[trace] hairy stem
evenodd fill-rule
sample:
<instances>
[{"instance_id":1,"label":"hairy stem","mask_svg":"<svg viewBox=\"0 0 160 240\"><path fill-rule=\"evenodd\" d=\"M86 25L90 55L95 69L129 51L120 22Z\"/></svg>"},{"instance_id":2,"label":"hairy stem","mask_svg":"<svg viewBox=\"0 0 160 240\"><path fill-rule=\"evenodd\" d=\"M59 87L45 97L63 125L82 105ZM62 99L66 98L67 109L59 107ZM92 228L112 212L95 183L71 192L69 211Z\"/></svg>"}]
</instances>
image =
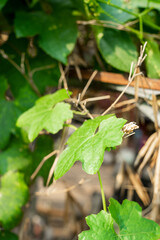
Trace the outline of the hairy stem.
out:
<instances>
[{"instance_id":1,"label":"hairy stem","mask_svg":"<svg viewBox=\"0 0 160 240\"><path fill-rule=\"evenodd\" d=\"M100 171L96 172L98 173L98 176L101 190L102 202L103 206L103 210L106 211L107 211L106 204L104 191L101 178Z\"/></svg>"}]
</instances>

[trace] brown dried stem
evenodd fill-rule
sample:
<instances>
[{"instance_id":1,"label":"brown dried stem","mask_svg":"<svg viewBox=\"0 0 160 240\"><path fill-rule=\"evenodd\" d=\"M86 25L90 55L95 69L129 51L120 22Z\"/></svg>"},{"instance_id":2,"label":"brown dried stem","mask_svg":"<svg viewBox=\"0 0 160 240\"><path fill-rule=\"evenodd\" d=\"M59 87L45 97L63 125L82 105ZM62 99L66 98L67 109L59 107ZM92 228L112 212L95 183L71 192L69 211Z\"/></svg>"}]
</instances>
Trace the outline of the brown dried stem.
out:
<instances>
[{"instance_id":1,"label":"brown dried stem","mask_svg":"<svg viewBox=\"0 0 160 240\"><path fill-rule=\"evenodd\" d=\"M42 159L42 160L34 172L31 176L31 180L33 180L40 170L46 161L53 156L58 153L58 150L54 150L54 151L50 153Z\"/></svg>"},{"instance_id":2,"label":"brown dried stem","mask_svg":"<svg viewBox=\"0 0 160 240\"><path fill-rule=\"evenodd\" d=\"M136 64L135 63L135 67L133 62L132 61L130 71L128 79L128 83L127 85L116 100L113 103L109 108L102 113L102 116L109 112L117 103L123 95L124 94L126 90L134 79L138 76L142 74L143 73L139 72L137 74L137 71L145 59L147 55L144 55L144 53L147 42L146 42L143 47L141 45L140 51L140 55ZM134 71L133 69L134 66Z\"/></svg>"}]
</instances>

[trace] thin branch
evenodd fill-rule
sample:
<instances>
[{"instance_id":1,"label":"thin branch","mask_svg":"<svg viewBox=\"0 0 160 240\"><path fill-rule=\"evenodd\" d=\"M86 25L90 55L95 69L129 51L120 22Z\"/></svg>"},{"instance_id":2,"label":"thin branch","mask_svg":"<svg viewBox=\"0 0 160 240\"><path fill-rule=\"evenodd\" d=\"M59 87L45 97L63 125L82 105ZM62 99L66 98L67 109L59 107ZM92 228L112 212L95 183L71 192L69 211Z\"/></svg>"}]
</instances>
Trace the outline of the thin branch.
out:
<instances>
[{"instance_id":1,"label":"thin branch","mask_svg":"<svg viewBox=\"0 0 160 240\"><path fill-rule=\"evenodd\" d=\"M83 105L80 101L80 105L82 108L90 118L90 119L94 119L94 118L84 105L84 103Z\"/></svg>"},{"instance_id":2,"label":"thin branch","mask_svg":"<svg viewBox=\"0 0 160 240\"><path fill-rule=\"evenodd\" d=\"M110 96L108 95L106 96L102 96L90 98L84 99L86 100L81 101L82 104L86 105L87 102L98 101L106 99L110 99Z\"/></svg>"},{"instance_id":3,"label":"thin branch","mask_svg":"<svg viewBox=\"0 0 160 240\"><path fill-rule=\"evenodd\" d=\"M85 95L88 88L96 75L98 71L96 69L92 74L88 81L81 94L80 100L82 100L84 96Z\"/></svg>"},{"instance_id":4,"label":"thin branch","mask_svg":"<svg viewBox=\"0 0 160 240\"><path fill-rule=\"evenodd\" d=\"M29 74L33 75L35 72L39 71L48 70L46 69L51 69L56 66L54 65L56 64L51 64L49 65L43 66L35 68L29 72L31 73Z\"/></svg>"},{"instance_id":5,"label":"thin branch","mask_svg":"<svg viewBox=\"0 0 160 240\"><path fill-rule=\"evenodd\" d=\"M145 48L147 43L146 41L143 47L141 47L140 51L140 55L136 64L134 65L134 63L131 63L131 66L129 75L128 79L128 83L117 99L113 102L109 108L102 113L102 116L109 112L117 103L123 95L128 87L135 78L136 77L140 75L142 75L142 73L141 72L137 73L137 69L141 66L142 62L145 60L146 56L147 55L143 56L144 54ZM134 66L134 70L133 69Z\"/></svg>"},{"instance_id":6,"label":"thin branch","mask_svg":"<svg viewBox=\"0 0 160 240\"><path fill-rule=\"evenodd\" d=\"M69 67L69 65L67 65L64 71L61 63L59 63L59 67L61 74L58 85L58 89L61 89L62 85L62 81L64 83L64 87L67 91L68 89L67 81L65 75L68 71Z\"/></svg>"},{"instance_id":7,"label":"thin branch","mask_svg":"<svg viewBox=\"0 0 160 240\"><path fill-rule=\"evenodd\" d=\"M52 152L51 153L44 157L34 172L31 176L31 180L33 180L44 164L47 160L53 156L58 153L58 150L56 150Z\"/></svg>"},{"instance_id":8,"label":"thin branch","mask_svg":"<svg viewBox=\"0 0 160 240\"><path fill-rule=\"evenodd\" d=\"M38 88L37 87L34 83L31 77L30 79L24 72L24 69L23 69L15 62L10 58L9 57L4 51L5 50L0 49L0 53L4 59L6 59L9 63L10 61L11 65L15 67L22 75L27 81L31 87L36 93L38 96L42 96L41 95Z\"/></svg>"},{"instance_id":9,"label":"thin branch","mask_svg":"<svg viewBox=\"0 0 160 240\"><path fill-rule=\"evenodd\" d=\"M64 127L63 129L61 141L60 143L58 152L54 162L50 170L47 181L47 186L48 186L52 177L57 163L59 159L59 157L61 153L63 150L66 139L68 132L68 128ZM70 124L70 120L68 120L67 124Z\"/></svg>"}]
</instances>

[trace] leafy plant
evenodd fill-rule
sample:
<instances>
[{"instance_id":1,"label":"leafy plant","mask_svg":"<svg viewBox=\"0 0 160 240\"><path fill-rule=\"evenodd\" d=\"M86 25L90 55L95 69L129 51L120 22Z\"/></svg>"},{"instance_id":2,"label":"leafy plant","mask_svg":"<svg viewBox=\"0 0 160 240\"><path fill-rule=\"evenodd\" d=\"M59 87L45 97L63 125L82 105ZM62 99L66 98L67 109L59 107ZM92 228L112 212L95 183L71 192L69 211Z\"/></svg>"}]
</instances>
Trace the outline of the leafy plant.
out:
<instances>
[{"instance_id":1,"label":"leafy plant","mask_svg":"<svg viewBox=\"0 0 160 240\"><path fill-rule=\"evenodd\" d=\"M61 63L66 65L75 61L72 52L75 48L74 54L81 51L82 60L89 64L82 49L81 42L85 45L92 40L95 46L92 67L97 67L98 58L108 71L129 72L131 62L136 60L138 55L136 47L148 39L146 71L149 77L156 78L160 77L159 66L159 20L160 2L155 0L130 1L116 0L69 0L65 1L49 0L39 1L41 0L24 1L0 0L0 130L0 173L1 177L0 202L2 209L0 216L0 224L3 229L0 233L0 238L10 240L18 238L9 232L20 220L22 213L20 209L27 202L29 185L31 184L30 177L37 168L44 157L53 150L53 139L49 136L68 126L68 120L73 118L75 111L71 110L69 102L72 93L64 89L48 95L57 88L61 70ZM110 150L121 144L123 136L122 128L125 123L125 119L119 119L114 116L106 115L85 122L69 139L65 150L60 149L56 152L58 161L55 170L54 176L57 180L68 171L77 160L81 161L83 169L90 174L98 173L102 192L103 204L105 210L104 195L99 170L103 160L104 150ZM47 182L48 172L52 173L54 158L45 164L39 173ZM9 201L12 195L14 202L13 206ZM99 152L95 152L95 148L99 148ZM70 54L71 61L67 60ZM34 140L34 144L28 144Z\"/></svg>"},{"instance_id":2,"label":"leafy plant","mask_svg":"<svg viewBox=\"0 0 160 240\"><path fill-rule=\"evenodd\" d=\"M159 225L152 221L141 217L141 207L137 203L126 200L124 200L121 206L115 199L111 198L109 208L109 213L103 210L99 213L97 215L93 214L87 217L86 218L87 223L90 228L90 230L82 232L79 236L79 240L86 240L93 239L98 240L103 239L107 240L112 239L119 240L117 239L126 240L124 239L131 240L135 239L138 240L142 239L147 240L155 240L159 239L160 235L160 229ZM114 220L118 224L119 230L119 234L116 233L114 229Z\"/></svg>"}]
</instances>

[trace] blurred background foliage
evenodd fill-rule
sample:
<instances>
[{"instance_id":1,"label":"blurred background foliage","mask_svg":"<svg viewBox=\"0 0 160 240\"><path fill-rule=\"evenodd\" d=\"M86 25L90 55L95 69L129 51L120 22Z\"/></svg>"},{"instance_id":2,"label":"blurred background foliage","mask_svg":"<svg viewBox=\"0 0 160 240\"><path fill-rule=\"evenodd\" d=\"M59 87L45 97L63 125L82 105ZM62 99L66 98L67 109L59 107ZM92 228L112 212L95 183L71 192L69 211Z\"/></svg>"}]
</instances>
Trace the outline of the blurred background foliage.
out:
<instances>
[{"instance_id":1,"label":"blurred background foliage","mask_svg":"<svg viewBox=\"0 0 160 240\"><path fill-rule=\"evenodd\" d=\"M0 3L0 151L0 174L1 178L0 191L0 224L3 230L0 234L1 239L18 239L15 235L9 232L20 220L22 213L20 209L28 200L29 195L30 177L43 157L52 151L54 147L53 136L49 135L41 135L30 145L25 135L20 129L16 128L16 120L22 113L31 107L40 96L56 90L60 76L59 63L66 65L75 65L75 62L81 67L122 73L129 72L131 62L137 59L140 45L146 41L148 42L146 50L148 55L144 69L147 76L151 78L160 78L160 53L159 48L160 34L160 0L154 0L60 0L1 0ZM49 170L54 160L53 159L45 163L39 174L46 180Z\"/></svg>"}]
</instances>

